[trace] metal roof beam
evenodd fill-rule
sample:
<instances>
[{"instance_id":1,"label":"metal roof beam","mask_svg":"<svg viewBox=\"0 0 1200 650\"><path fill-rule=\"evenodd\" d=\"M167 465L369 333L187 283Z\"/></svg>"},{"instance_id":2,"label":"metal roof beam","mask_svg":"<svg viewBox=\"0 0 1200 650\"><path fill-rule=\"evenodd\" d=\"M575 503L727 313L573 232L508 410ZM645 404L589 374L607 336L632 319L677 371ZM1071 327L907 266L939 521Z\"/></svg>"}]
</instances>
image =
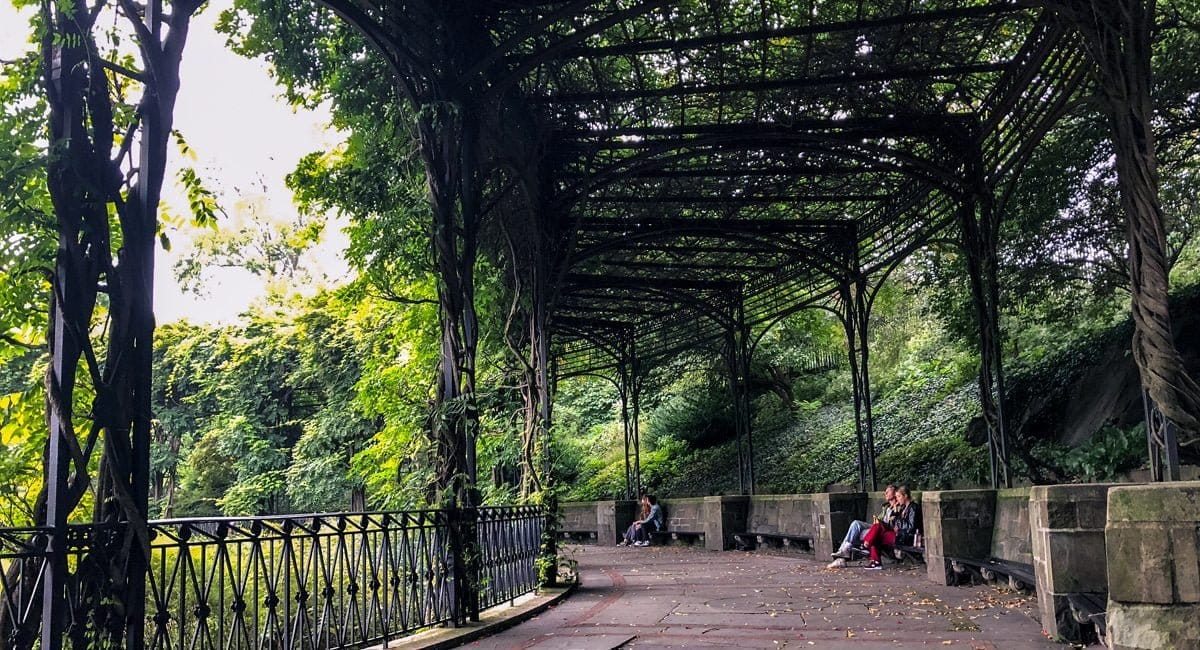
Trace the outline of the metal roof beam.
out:
<instances>
[{"instance_id":1,"label":"metal roof beam","mask_svg":"<svg viewBox=\"0 0 1200 650\"><path fill-rule=\"evenodd\" d=\"M530 97L530 102L559 105L599 102L616 102L656 98L781 90L794 90L832 86L844 86L910 80L932 79L1001 72L1008 68L1012 61L1000 61L946 66L931 68L900 69L884 71L860 71L831 75L694 85L675 85L657 88L565 93Z\"/></svg>"},{"instance_id":2,"label":"metal roof beam","mask_svg":"<svg viewBox=\"0 0 1200 650\"><path fill-rule=\"evenodd\" d=\"M677 52L724 45L737 45L745 42L793 38L803 36L860 31L925 24L969 18L980 18L1026 10L1034 5L1030 3L1002 2L987 5L920 12L872 19L845 21L790 27L698 36L689 38L644 40L616 45L589 47L579 47L568 49L556 56L556 60L618 56L664 52Z\"/></svg>"}]
</instances>

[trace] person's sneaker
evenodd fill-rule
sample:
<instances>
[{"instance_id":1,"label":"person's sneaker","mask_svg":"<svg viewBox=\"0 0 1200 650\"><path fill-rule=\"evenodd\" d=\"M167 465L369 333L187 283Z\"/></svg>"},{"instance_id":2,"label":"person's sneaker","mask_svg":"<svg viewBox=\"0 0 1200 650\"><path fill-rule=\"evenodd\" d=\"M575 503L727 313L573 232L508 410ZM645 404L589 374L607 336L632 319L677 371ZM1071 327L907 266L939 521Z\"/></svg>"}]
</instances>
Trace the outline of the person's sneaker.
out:
<instances>
[{"instance_id":1,"label":"person's sneaker","mask_svg":"<svg viewBox=\"0 0 1200 650\"><path fill-rule=\"evenodd\" d=\"M634 543L634 546L643 547L649 546L649 542L647 541L639 541Z\"/></svg>"},{"instance_id":2,"label":"person's sneaker","mask_svg":"<svg viewBox=\"0 0 1200 650\"><path fill-rule=\"evenodd\" d=\"M846 559L850 559L850 548L843 547L836 551L831 554L834 558Z\"/></svg>"},{"instance_id":3,"label":"person's sneaker","mask_svg":"<svg viewBox=\"0 0 1200 650\"><path fill-rule=\"evenodd\" d=\"M846 566L846 560L843 558L838 558L829 563L827 566L828 569L840 568Z\"/></svg>"},{"instance_id":4,"label":"person's sneaker","mask_svg":"<svg viewBox=\"0 0 1200 650\"><path fill-rule=\"evenodd\" d=\"M871 562L864 568L867 570L882 570L882 565L878 562Z\"/></svg>"}]
</instances>

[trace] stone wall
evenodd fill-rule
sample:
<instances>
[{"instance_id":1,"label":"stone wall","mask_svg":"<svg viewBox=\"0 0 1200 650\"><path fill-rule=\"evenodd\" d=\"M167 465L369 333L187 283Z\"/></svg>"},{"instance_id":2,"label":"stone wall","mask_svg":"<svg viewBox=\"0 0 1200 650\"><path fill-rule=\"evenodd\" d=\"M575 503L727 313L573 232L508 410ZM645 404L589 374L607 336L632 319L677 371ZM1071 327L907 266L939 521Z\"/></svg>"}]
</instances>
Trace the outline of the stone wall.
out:
<instances>
[{"instance_id":1,"label":"stone wall","mask_svg":"<svg viewBox=\"0 0 1200 650\"><path fill-rule=\"evenodd\" d=\"M996 501L994 490L927 491L923 496L922 503L925 532L925 555L928 579L936 583L946 585L955 582L949 558L985 558L991 553Z\"/></svg>"},{"instance_id":2,"label":"stone wall","mask_svg":"<svg viewBox=\"0 0 1200 650\"><path fill-rule=\"evenodd\" d=\"M1030 522L1030 488L996 490L995 496L995 519L992 527L990 556L997 558L1030 565L1034 563L1032 545L1032 532Z\"/></svg>"},{"instance_id":3,"label":"stone wall","mask_svg":"<svg viewBox=\"0 0 1200 650\"><path fill-rule=\"evenodd\" d=\"M666 532L705 532L705 524L704 497L690 498L664 500L660 501L664 509L667 523Z\"/></svg>"},{"instance_id":4,"label":"stone wall","mask_svg":"<svg viewBox=\"0 0 1200 650\"><path fill-rule=\"evenodd\" d=\"M623 535L625 531L638 515L638 502L629 500L595 502L595 508L597 524L597 545L614 546L623 539Z\"/></svg>"},{"instance_id":5,"label":"stone wall","mask_svg":"<svg viewBox=\"0 0 1200 650\"><path fill-rule=\"evenodd\" d=\"M567 502L560 505L562 517L561 529L565 531L580 531L597 532L597 502Z\"/></svg>"},{"instance_id":6,"label":"stone wall","mask_svg":"<svg viewBox=\"0 0 1200 650\"><path fill-rule=\"evenodd\" d=\"M1107 493L1112 486L1107 484L1036 486L1031 490L1029 505L1038 604L1043 631L1052 639L1075 643L1085 642L1085 631L1071 612L1068 594L1088 594L1102 601L1107 599L1108 583L1106 564L1098 559L1106 556L1105 535Z\"/></svg>"},{"instance_id":7,"label":"stone wall","mask_svg":"<svg viewBox=\"0 0 1200 650\"><path fill-rule=\"evenodd\" d=\"M743 532L762 534L774 534L804 536L815 536L813 521L813 495L756 495L749 498L746 528Z\"/></svg>"},{"instance_id":8,"label":"stone wall","mask_svg":"<svg viewBox=\"0 0 1200 650\"><path fill-rule=\"evenodd\" d=\"M851 522L856 519L865 519L867 516L866 493L817 493L811 495L812 505L812 529L814 533L814 550L817 558L825 558L836 549L844 538Z\"/></svg>"},{"instance_id":9,"label":"stone wall","mask_svg":"<svg viewBox=\"0 0 1200 650\"><path fill-rule=\"evenodd\" d=\"M733 548L735 544L734 536L747 530L749 506L752 498L748 496L713 496L704 498L704 519L705 545L707 549L720 551Z\"/></svg>"},{"instance_id":10,"label":"stone wall","mask_svg":"<svg viewBox=\"0 0 1200 650\"><path fill-rule=\"evenodd\" d=\"M1163 648L1200 649L1200 482L1176 482L1141 486L1122 486L1109 489L1105 538L1109 594L1107 617L1110 648L1117 650Z\"/></svg>"}]
</instances>

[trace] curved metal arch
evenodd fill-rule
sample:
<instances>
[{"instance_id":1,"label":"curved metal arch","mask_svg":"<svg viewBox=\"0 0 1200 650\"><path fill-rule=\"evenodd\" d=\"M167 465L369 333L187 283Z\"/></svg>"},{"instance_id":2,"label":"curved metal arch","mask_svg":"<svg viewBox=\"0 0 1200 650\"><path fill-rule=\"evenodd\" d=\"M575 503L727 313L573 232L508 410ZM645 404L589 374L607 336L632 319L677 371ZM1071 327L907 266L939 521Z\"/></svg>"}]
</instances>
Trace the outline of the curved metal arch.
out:
<instances>
[{"instance_id":1,"label":"curved metal arch","mask_svg":"<svg viewBox=\"0 0 1200 650\"><path fill-rule=\"evenodd\" d=\"M761 341L769 331L789 317L807 309L825 309L833 312L832 308L826 307L819 304L829 298L829 295L822 295L801 303L790 309L780 312L774 317L761 323L765 325L759 333L752 338L749 348L752 353Z\"/></svg>"},{"instance_id":2,"label":"curved metal arch","mask_svg":"<svg viewBox=\"0 0 1200 650\"><path fill-rule=\"evenodd\" d=\"M610 383L620 394L621 390L620 382L616 379L605 374L604 374L590 370L558 376L562 378L591 377L604 380Z\"/></svg>"},{"instance_id":3,"label":"curved metal arch","mask_svg":"<svg viewBox=\"0 0 1200 650\"><path fill-rule=\"evenodd\" d=\"M566 325L560 329L555 328L559 332L571 332L577 335L583 340L589 342L616 362L620 362L620 341L615 341L608 337L602 336L597 329L591 329L583 327L570 325Z\"/></svg>"},{"instance_id":4,"label":"curved metal arch","mask_svg":"<svg viewBox=\"0 0 1200 650\"><path fill-rule=\"evenodd\" d=\"M427 78L432 77L432 70L421 63L421 57L406 48L388 35L381 24L356 5L345 0L316 0L319 4L323 5L363 35L367 42L379 52L392 70L398 84L404 89L406 98L413 104L418 104L418 94L410 78L412 71ZM404 66L410 68L405 71Z\"/></svg>"}]
</instances>

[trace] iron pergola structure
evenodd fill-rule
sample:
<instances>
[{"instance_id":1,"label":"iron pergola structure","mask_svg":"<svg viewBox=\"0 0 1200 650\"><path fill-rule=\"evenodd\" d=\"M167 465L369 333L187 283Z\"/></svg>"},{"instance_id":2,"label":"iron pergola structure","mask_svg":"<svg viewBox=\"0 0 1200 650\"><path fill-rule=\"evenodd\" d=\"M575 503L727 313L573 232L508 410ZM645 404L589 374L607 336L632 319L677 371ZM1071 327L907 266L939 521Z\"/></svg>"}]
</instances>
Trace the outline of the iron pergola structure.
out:
<instances>
[{"instance_id":1,"label":"iron pergola structure","mask_svg":"<svg viewBox=\"0 0 1200 650\"><path fill-rule=\"evenodd\" d=\"M472 271L487 206L506 205L509 271L524 294L530 366L526 413L537 414L542 440L548 434L552 378L599 373L619 384L628 453L627 493L639 491L637 401L644 375L655 364L693 346L716 346L726 361L737 432L741 491L754 491L748 360L763 333L785 316L810 307L831 310L844 325L853 387L860 489L876 486L867 329L875 292L900 261L934 240L954 240L962 247L979 324L981 396L994 486L1011 485L1004 411L996 247L1005 193L1048 130L1085 97L1103 94L1113 123L1148 90L1129 79L1131 61L1149 57L1136 46L1149 36L1145 6L1134 0L953 0L838 3L786 0L691 2L659 0L478 0L446 4L432 1L324 0L325 4L354 25L392 66L400 93L417 109L420 142L432 191L444 340L442 399L472 399L475 338ZM438 435L460 475L474 481L474 422L449 423ZM1163 321L1141 323L1161 333Z\"/></svg>"},{"instance_id":2,"label":"iron pergola structure","mask_svg":"<svg viewBox=\"0 0 1200 650\"><path fill-rule=\"evenodd\" d=\"M987 424L993 486L1009 485L996 252L1006 193L1043 137L1068 110L1099 110L1108 121L1128 231L1135 329L1133 349L1146 393L1151 454L1160 477L1178 477L1176 445L1200 438L1200 391L1174 348L1167 305L1166 246L1157 182L1149 67L1155 5L1145 0L858 0L319 0L358 31L389 68L396 93L412 118L429 188L442 343L431 435L438 447L437 487L454 495L455 513L476 510L476 268L481 249L497 252L518 298L512 305L525 350L525 470L535 474L533 446L547 444L555 379L586 374L606 376L618 385L626 431L628 492L639 490L637 400L648 368L692 346L718 349L725 360L737 424L740 488L755 489L748 384L750 354L765 331L790 314L815 307L836 313L845 329L856 413L860 489L875 485L868 340L869 313L878 288L902 260L936 239L960 244L979 325L981 403ZM201 4L193 0L116 1L131 26L144 70L97 60L93 25L104 2L47 5L43 61L49 116L49 188L60 238L52 281L46 477L35 518L43 566L23 576L44 602L15 628L9 612L0 623L24 647L59 648L69 620L96 620L95 645L143 647L150 539L148 515L153 264L158 203L188 23ZM107 536L87 546L90 579L70 583L71 557L79 547L66 524L90 488L95 490L94 528ZM126 75L147 89L128 124L115 125L108 74ZM77 436L71 406L78 375L87 372L96 391L89 433ZM102 364L90 336L100 293L106 294L110 320ZM479 568L464 565L455 574L470 592ZM102 439L101 472L94 482L88 466ZM285 16L305 8L270 0Z\"/></svg>"},{"instance_id":3,"label":"iron pergola structure","mask_svg":"<svg viewBox=\"0 0 1200 650\"><path fill-rule=\"evenodd\" d=\"M867 325L875 291L899 262L935 238L956 237L969 258L984 355L982 389L994 485L1010 484L1003 413L995 263L996 197L1015 177L1027 155L1079 95L1090 69L1077 36L1054 11L1035 4L1007 2L887 2L830 7L794 2L675 3L649 2L470 2L463 33L488 34L484 45L436 62L436 70L452 70L453 87L479 89L462 97L423 98L418 83L409 98L432 105L449 102L488 133L462 125L430 134L429 146L495 148L494 159L478 155L469 162L507 169L525 191L520 198L490 197L482 200L518 202L529 218L518 273L528 273L529 304L544 315L530 326L531 341L551 339L557 377L602 373L620 384L628 454L627 493L639 491L637 401L644 373L657 362L695 346L719 347L727 366L736 425L740 490L754 492L748 377L750 355L764 331L801 308L822 308L836 313L846 331L855 405L860 489L875 488ZM346 5L337 0L327 4L353 21L386 54L418 30L420 18L371 18L392 5ZM465 209L481 200L461 193L461 187L447 192L444 200ZM424 30L454 43L456 34L443 22ZM521 155L511 161L490 140Z\"/></svg>"}]
</instances>

